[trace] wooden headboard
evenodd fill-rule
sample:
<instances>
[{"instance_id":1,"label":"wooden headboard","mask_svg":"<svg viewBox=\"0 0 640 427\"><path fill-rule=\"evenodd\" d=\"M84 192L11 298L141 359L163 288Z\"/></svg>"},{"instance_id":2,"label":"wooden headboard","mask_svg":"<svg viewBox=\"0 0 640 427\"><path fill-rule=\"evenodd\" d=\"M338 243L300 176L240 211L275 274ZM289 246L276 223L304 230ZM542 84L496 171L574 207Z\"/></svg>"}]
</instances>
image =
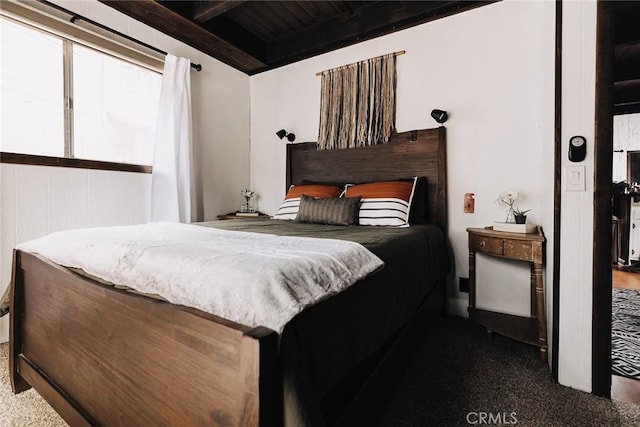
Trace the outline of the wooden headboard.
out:
<instances>
[{"instance_id":1,"label":"wooden headboard","mask_svg":"<svg viewBox=\"0 0 640 427\"><path fill-rule=\"evenodd\" d=\"M428 218L447 231L446 192L446 130L443 126L438 128L396 133L391 136L389 143L359 148L335 150L317 150L314 142L287 145L287 155L286 188L293 184L298 186L304 180L316 182L341 183L359 183L406 178L414 176L427 176L428 186Z\"/></svg>"}]
</instances>

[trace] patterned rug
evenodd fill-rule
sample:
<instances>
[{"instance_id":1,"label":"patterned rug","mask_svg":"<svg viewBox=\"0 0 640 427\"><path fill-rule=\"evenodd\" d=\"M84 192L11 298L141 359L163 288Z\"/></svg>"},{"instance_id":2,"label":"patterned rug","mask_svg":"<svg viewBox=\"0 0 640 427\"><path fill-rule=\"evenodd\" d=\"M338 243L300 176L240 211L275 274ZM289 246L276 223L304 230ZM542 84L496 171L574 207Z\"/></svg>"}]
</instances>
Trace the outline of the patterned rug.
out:
<instances>
[{"instance_id":1,"label":"patterned rug","mask_svg":"<svg viewBox=\"0 0 640 427\"><path fill-rule=\"evenodd\" d=\"M640 292L634 290L613 288L612 301L612 373L618 375L636 379L640 379Z\"/></svg>"}]
</instances>

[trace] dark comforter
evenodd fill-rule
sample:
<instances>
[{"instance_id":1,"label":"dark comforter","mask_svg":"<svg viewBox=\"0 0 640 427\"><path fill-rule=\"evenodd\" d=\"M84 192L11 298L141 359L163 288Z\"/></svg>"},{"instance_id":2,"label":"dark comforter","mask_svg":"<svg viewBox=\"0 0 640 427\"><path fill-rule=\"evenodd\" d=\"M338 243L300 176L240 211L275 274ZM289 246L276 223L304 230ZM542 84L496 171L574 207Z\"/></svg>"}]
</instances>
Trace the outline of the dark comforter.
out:
<instances>
[{"instance_id":1,"label":"dark comforter","mask_svg":"<svg viewBox=\"0 0 640 427\"><path fill-rule=\"evenodd\" d=\"M449 272L448 244L444 235L437 226L416 226L405 228L350 226L332 226L257 219L249 220L213 221L202 225L233 230L348 240L362 244L386 263L383 269L339 294L303 311L285 327L280 341L281 358L284 374L293 381L297 398L304 407L304 417L309 425L323 425L335 415L335 400L332 396L359 363L373 355L410 319L424 299L436 288L436 284Z\"/></svg>"}]
</instances>

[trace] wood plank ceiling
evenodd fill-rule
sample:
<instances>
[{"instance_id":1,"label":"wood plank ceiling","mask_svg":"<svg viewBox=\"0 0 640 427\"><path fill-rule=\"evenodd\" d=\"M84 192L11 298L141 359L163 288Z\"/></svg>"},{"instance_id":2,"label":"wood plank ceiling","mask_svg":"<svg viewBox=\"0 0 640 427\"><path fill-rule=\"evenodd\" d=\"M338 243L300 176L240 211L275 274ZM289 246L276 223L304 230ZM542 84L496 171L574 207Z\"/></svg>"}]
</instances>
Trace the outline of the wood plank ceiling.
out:
<instances>
[{"instance_id":1,"label":"wood plank ceiling","mask_svg":"<svg viewBox=\"0 0 640 427\"><path fill-rule=\"evenodd\" d=\"M640 2L636 1L623 2L618 0L614 7L615 57L614 82L614 114L624 114L640 112Z\"/></svg>"},{"instance_id":2,"label":"wood plank ceiling","mask_svg":"<svg viewBox=\"0 0 640 427\"><path fill-rule=\"evenodd\" d=\"M378 0L360 1L251 1L231 0L207 1L99 0L106 4L250 75L288 64L326 52L486 4L492 3L488 1L382 1Z\"/></svg>"}]
</instances>

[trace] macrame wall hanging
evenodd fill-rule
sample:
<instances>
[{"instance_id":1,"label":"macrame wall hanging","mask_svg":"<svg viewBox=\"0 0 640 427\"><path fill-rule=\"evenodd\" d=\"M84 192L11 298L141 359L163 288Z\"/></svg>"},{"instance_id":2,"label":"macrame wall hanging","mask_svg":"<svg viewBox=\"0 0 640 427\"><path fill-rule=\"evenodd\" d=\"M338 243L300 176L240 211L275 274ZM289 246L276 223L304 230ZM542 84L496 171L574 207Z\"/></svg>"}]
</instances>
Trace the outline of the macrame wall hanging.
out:
<instances>
[{"instance_id":1,"label":"macrame wall hanging","mask_svg":"<svg viewBox=\"0 0 640 427\"><path fill-rule=\"evenodd\" d=\"M320 123L318 141L318 149L342 149L373 145L387 142L395 128L396 56L404 54L404 50L332 69L316 74L322 76L321 93Z\"/></svg>"}]
</instances>

